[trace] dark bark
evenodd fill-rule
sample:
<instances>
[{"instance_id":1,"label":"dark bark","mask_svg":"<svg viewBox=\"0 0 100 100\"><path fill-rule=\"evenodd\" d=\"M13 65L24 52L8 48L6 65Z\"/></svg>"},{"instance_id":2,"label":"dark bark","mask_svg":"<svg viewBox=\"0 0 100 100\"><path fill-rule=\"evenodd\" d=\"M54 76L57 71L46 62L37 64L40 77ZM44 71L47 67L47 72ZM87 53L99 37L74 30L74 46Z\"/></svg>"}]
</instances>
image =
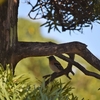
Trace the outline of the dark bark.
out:
<instances>
[{"instance_id":1,"label":"dark bark","mask_svg":"<svg viewBox=\"0 0 100 100\"><path fill-rule=\"evenodd\" d=\"M63 55L57 55L57 56L66 61L70 63L76 67L84 73L85 75L95 77L95 78L100 79L100 74L97 74L97 73L86 70L86 68L85 68L80 64L72 59L70 59L67 57ZM45 85L47 85L51 82L56 78L63 75L67 74L67 76L70 72L74 75L72 72L72 69L70 69L72 67L70 67L69 70L67 66L64 70L58 73L55 73L43 76L44 79L45 77L46 82L45 80ZM70 79L71 79L68 75L67 77Z\"/></svg>"},{"instance_id":2,"label":"dark bark","mask_svg":"<svg viewBox=\"0 0 100 100\"><path fill-rule=\"evenodd\" d=\"M73 54L77 54L83 58L90 64L97 69L100 70L100 60L96 57L85 47L88 47L84 44L79 42L72 42L61 44L57 44L49 42L41 43L43 42L18 42L17 47L18 49L15 50L15 56L16 60L15 61L16 63L22 59L28 57L35 56L33 57L42 56L57 55L65 53L70 54L70 53Z\"/></svg>"},{"instance_id":3,"label":"dark bark","mask_svg":"<svg viewBox=\"0 0 100 100\"><path fill-rule=\"evenodd\" d=\"M8 31L5 25L7 17L7 10L8 6L7 3L9 2L4 2L4 3L0 5L0 63L1 61L4 66L5 66L7 62L6 63L7 59L6 61L6 55L9 45L9 39L8 41L9 35L9 29ZM6 42L7 42L7 43L6 44Z\"/></svg>"},{"instance_id":4,"label":"dark bark","mask_svg":"<svg viewBox=\"0 0 100 100\"><path fill-rule=\"evenodd\" d=\"M79 63L74 61L74 55L77 54L87 61L87 62L95 68L100 71L100 60L96 57L88 50L86 45L82 43L78 42L72 42L60 44L56 44L51 42L18 42L16 46L16 48L19 48L15 50L13 63L15 65L22 59L27 57L31 57L46 56L55 55L68 62L68 65L64 71L56 75L57 74L53 74L52 78L51 79L50 77L51 81L60 76L65 74L66 72L69 79L70 78L69 76L69 72L71 72L74 76L74 72L72 70L72 65L74 65L85 74L89 76L93 76L94 77L100 79L100 75L93 72L91 72L85 69L84 66L80 65ZM69 58L63 56L62 54L64 54L64 53L69 55Z\"/></svg>"},{"instance_id":5,"label":"dark bark","mask_svg":"<svg viewBox=\"0 0 100 100\"><path fill-rule=\"evenodd\" d=\"M0 62L4 67L6 70L6 65L9 64L11 65L9 66L13 66L13 62L12 64L13 60L12 62L14 50L16 49L17 35L17 18L18 8L19 0L5 0L5 2L0 5Z\"/></svg>"}]
</instances>

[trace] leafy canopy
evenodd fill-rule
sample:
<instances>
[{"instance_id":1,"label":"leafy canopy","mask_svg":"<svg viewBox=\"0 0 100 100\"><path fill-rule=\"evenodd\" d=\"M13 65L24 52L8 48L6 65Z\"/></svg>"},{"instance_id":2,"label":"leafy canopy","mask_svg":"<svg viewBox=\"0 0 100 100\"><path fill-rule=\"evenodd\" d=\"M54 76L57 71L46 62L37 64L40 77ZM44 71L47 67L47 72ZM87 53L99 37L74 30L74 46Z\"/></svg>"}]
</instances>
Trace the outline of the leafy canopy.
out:
<instances>
[{"instance_id":1,"label":"leafy canopy","mask_svg":"<svg viewBox=\"0 0 100 100\"><path fill-rule=\"evenodd\" d=\"M48 27L48 32L52 31L51 30L51 29L58 30L60 32L59 28L58 27L59 25L62 29L62 31L71 30L69 31L74 30L72 31L76 30L82 32L84 26L85 27L91 27L92 30L93 27L92 22L96 22L95 21L99 23L98 21L100 18L100 9L99 11L100 5L100 1L98 0L37 0L36 6L35 4L34 6L29 2L28 2L32 7L32 8L29 13L30 14L28 14L31 19L36 19L43 18L47 20L43 25L46 25L44 26ZM32 14L30 13L34 13L35 11L36 15L34 17L30 15Z\"/></svg>"}]
</instances>

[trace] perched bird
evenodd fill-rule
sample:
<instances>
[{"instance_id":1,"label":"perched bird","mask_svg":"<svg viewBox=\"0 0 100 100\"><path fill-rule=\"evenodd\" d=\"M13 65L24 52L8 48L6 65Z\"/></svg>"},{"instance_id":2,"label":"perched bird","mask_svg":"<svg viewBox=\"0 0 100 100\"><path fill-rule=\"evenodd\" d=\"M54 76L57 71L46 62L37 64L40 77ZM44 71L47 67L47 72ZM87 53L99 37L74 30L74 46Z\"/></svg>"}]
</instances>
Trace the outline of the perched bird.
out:
<instances>
[{"instance_id":1,"label":"perched bird","mask_svg":"<svg viewBox=\"0 0 100 100\"><path fill-rule=\"evenodd\" d=\"M62 66L56 59L54 56L51 56L47 57L49 60L49 65L51 69L55 72L59 72L63 70L64 70Z\"/></svg>"},{"instance_id":2,"label":"perched bird","mask_svg":"<svg viewBox=\"0 0 100 100\"><path fill-rule=\"evenodd\" d=\"M53 71L58 73L59 72L63 70L64 70L64 69L60 63L58 62L54 56L51 56L47 57L49 60L49 65L50 67ZM66 76L70 79L72 78L69 77L69 73L70 71L74 76L74 73L70 67L69 69L70 65L66 68L68 68L67 71L68 69L68 73L65 73Z\"/></svg>"}]
</instances>

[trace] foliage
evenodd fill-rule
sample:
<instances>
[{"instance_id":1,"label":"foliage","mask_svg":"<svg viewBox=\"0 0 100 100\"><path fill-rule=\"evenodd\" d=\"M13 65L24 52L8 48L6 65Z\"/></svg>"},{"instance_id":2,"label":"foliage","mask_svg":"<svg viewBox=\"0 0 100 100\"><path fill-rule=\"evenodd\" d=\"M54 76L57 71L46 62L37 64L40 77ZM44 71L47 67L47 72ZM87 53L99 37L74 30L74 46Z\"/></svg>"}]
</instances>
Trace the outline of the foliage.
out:
<instances>
[{"instance_id":1,"label":"foliage","mask_svg":"<svg viewBox=\"0 0 100 100\"><path fill-rule=\"evenodd\" d=\"M21 98L24 98L27 93L27 91L30 91L30 85L27 84L27 82L28 78L24 78L23 75L21 75L13 77L12 73L9 69L8 67L7 70L4 70L1 64L0 66L0 99L3 100L24 100Z\"/></svg>"},{"instance_id":2,"label":"foliage","mask_svg":"<svg viewBox=\"0 0 100 100\"><path fill-rule=\"evenodd\" d=\"M59 25L62 29L62 31L71 30L69 31L74 30L81 31L82 33L83 27L90 27L90 25L92 30L93 27L92 22L94 22L100 20L100 11L99 9L100 5L100 1L98 0L79 0L81 1L77 0L37 0L36 6L35 4L34 6L29 2L28 2L32 7L32 8L29 13L30 14L28 14L31 19L35 19L44 18L47 20L43 25L46 25L44 26L48 27L48 31L49 33L51 29L58 30L60 32L59 28L58 27ZM31 13L34 13L35 11L36 13L35 17L31 16Z\"/></svg>"},{"instance_id":3,"label":"foliage","mask_svg":"<svg viewBox=\"0 0 100 100\"><path fill-rule=\"evenodd\" d=\"M62 83L57 81L53 81L50 85L45 87L45 83L43 82L41 86L40 84L40 87L35 88L33 92L30 94L28 95L33 96L31 97L35 99L33 100L78 100L78 97L73 95L73 93L69 92L73 89L69 86L69 83L65 84Z\"/></svg>"},{"instance_id":4,"label":"foliage","mask_svg":"<svg viewBox=\"0 0 100 100\"><path fill-rule=\"evenodd\" d=\"M1 64L0 66L0 99L3 100L78 100L78 97L73 95L73 93L71 93L72 87L69 86L69 83L67 83L65 84L60 81L61 82L55 81L54 81L50 84L47 86L45 86L45 82L41 83L41 85L37 87L32 84L34 83L30 84L29 85L30 81L29 83L29 78L25 77L23 76L25 75L14 76L16 77L14 77L8 67L7 70L4 70Z\"/></svg>"}]
</instances>

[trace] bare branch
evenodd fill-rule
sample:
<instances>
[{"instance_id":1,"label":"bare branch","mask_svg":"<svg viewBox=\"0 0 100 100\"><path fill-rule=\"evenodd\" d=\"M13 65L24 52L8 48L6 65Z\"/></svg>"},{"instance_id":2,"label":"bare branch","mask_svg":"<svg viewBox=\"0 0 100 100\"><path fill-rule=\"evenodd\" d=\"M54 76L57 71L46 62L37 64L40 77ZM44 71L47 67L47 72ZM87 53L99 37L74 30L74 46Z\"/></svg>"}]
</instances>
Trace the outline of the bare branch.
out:
<instances>
[{"instance_id":1,"label":"bare branch","mask_svg":"<svg viewBox=\"0 0 100 100\"><path fill-rule=\"evenodd\" d=\"M59 55L57 56L64 60L72 64L78 68L80 70L86 75L95 77L96 78L100 79L100 75L93 72L88 71L81 65L77 62L72 60L73 59L70 59L67 57L63 55Z\"/></svg>"},{"instance_id":2,"label":"bare branch","mask_svg":"<svg viewBox=\"0 0 100 100\"><path fill-rule=\"evenodd\" d=\"M96 57L85 47L88 47L84 44L79 42L72 42L60 44L56 44L51 42L44 42L46 43L42 42L44 43L38 42L18 42L17 47L15 48L19 48L15 50L15 54L14 54L15 56L14 63L16 63L17 65L18 61L19 61L24 58L29 57L46 56L53 55L57 55L65 53L70 54L77 54L81 56L83 58L90 64L98 70L100 70L100 60Z\"/></svg>"},{"instance_id":3,"label":"bare branch","mask_svg":"<svg viewBox=\"0 0 100 100\"><path fill-rule=\"evenodd\" d=\"M19 49L15 51L17 55L21 56L23 58L31 56L44 56L53 55L65 53L79 53L84 50L86 49L86 45L82 43L78 42L72 42L60 44L58 44L50 42L18 42L17 48Z\"/></svg>"},{"instance_id":4,"label":"bare branch","mask_svg":"<svg viewBox=\"0 0 100 100\"><path fill-rule=\"evenodd\" d=\"M85 75L91 76L97 78L97 79L100 79L100 75L96 73L86 70L84 67L78 63L78 62L74 61L71 59L63 55L57 55L57 57L58 57L76 66L78 69L81 70ZM63 75L66 74L66 73L69 74L70 71L68 68L64 69L64 70L58 73L54 73L50 75L46 75L46 76L44 76L44 78L48 78L45 83L46 85L48 84L56 78ZM49 77L49 78L48 77ZM69 78L69 77L68 78Z\"/></svg>"},{"instance_id":5,"label":"bare branch","mask_svg":"<svg viewBox=\"0 0 100 100\"><path fill-rule=\"evenodd\" d=\"M71 72L74 76L74 72L72 70L72 66L73 64L69 62L66 68L66 70L70 71L68 73L67 72L67 76L70 80L71 78L69 77L69 73ZM74 61L75 54L67 54L69 55L69 59L70 59Z\"/></svg>"}]
</instances>

